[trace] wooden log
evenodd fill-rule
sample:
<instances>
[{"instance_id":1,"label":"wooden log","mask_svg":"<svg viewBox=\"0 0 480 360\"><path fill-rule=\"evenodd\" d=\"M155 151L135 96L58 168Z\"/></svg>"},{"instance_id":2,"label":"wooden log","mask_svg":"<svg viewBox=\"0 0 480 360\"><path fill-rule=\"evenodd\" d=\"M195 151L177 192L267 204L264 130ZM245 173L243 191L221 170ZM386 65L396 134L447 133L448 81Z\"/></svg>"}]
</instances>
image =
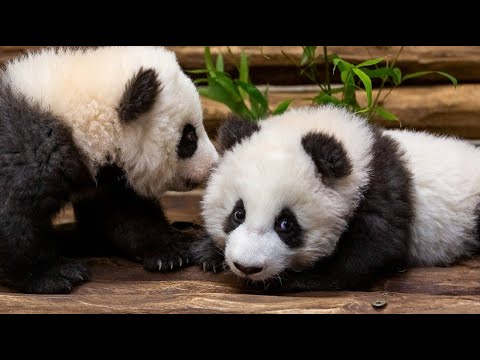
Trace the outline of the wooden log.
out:
<instances>
[{"instance_id":1,"label":"wooden log","mask_svg":"<svg viewBox=\"0 0 480 360\"><path fill-rule=\"evenodd\" d=\"M248 293L241 285L241 281L230 273L205 273L196 265L171 273L153 273L144 271L142 265L117 258L94 258L86 259L92 274L92 281L78 287L69 295L32 295L20 294L10 289L0 287L0 313L320 313L387 313L480 313L480 286L478 282L480 267L480 256L453 266L413 268L404 273L400 273L379 279L370 291L360 292L319 292L313 291L273 295ZM199 201L203 192L195 191L189 194L168 193L161 199L171 220L191 221L198 218ZM63 215L63 221L73 220L71 209L67 209ZM386 306L377 309L371 304L378 300L386 302Z\"/></svg>"},{"instance_id":2,"label":"wooden log","mask_svg":"<svg viewBox=\"0 0 480 360\"><path fill-rule=\"evenodd\" d=\"M254 83L261 84L265 83L282 85L289 84L305 84L310 82L300 75L295 64L299 64L302 53L302 46L232 46L229 53L227 46L222 47L212 47L211 51L214 56L220 52L225 56L225 69L233 72L243 49L248 56L251 69L251 78ZM405 73L410 73L420 71L443 71L449 73L462 82L476 82L480 80L480 46L405 46L397 62L397 66ZM343 59L352 63L357 64L369 59L380 57L386 57L391 61L395 59L400 47L396 46L328 46L328 54L337 54ZM169 47L176 52L182 66L186 69L197 69L205 67L203 53L203 47L192 46ZM448 80L437 75L430 75L425 77L409 81L409 84L431 82L448 82ZM319 57L320 71L320 80L323 81L323 54ZM322 52L321 47L317 51L317 55ZM334 79L338 81L338 71ZM287 53L290 59L282 53Z\"/></svg>"},{"instance_id":3,"label":"wooden log","mask_svg":"<svg viewBox=\"0 0 480 360\"><path fill-rule=\"evenodd\" d=\"M468 139L480 139L480 85L472 84L466 84L455 87L451 85L441 85L425 87L399 87L392 92L383 105L387 109L398 116L400 122L393 122L375 119L375 123L387 127L396 128L400 127L429 131L435 133L453 135ZM204 98L202 99L204 110L205 126L210 136L214 138L221 122L231 111L224 105ZM272 109L285 99L295 99L291 106L295 107L312 104L310 99L315 96L315 92L279 92L270 92L270 103ZM365 92L358 92L358 98L361 105L366 105Z\"/></svg>"},{"instance_id":4,"label":"wooden log","mask_svg":"<svg viewBox=\"0 0 480 360\"><path fill-rule=\"evenodd\" d=\"M295 64L281 53L282 51L288 54L298 64L302 53L301 46L230 46L231 56L226 46L221 47L212 47L212 54L215 55L219 52L224 53L226 70L234 73L235 65L243 49L249 57L252 80L258 84L266 83L283 85L288 84L305 84L310 82L306 79L300 76ZM405 46L397 63L404 73L428 70L445 71L455 76L460 82L480 82L480 46ZM330 53L335 53L350 62L357 64L368 59L379 57L386 57L392 60L399 50L399 46L331 46L327 48ZM185 69L198 69L204 67L203 46L173 46L169 48L175 51L181 65ZM39 48L39 46L26 47L20 46L0 46L0 62L10 59L27 49ZM430 82L448 82L445 78L434 75L409 81L410 84ZM320 74L323 78L323 71L321 66Z\"/></svg>"},{"instance_id":5,"label":"wooden log","mask_svg":"<svg viewBox=\"0 0 480 360\"><path fill-rule=\"evenodd\" d=\"M90 259L93 277L92 281L78 288L70 295L27 295L0 288L0 313L240 313L476 313L480 313L480 296L472 294L433 295L422 290L420 284L442 284L445 278L456 274L457 266L449 268L438 268L439 276L432 277L423 269L418 269L419 286L415 289L411 287L409 292L400 292L375 290L367 292L309 292L289 293L278 296L250 294L240 291L226 274L205 273L194 267L167 274L144 272L140 265L117 259ZM382 308L374 308L371 303L378 300L386 302L386 306ZM461 280L467 284L474 281L474 276Z\"/></svg>"}]
</instances>

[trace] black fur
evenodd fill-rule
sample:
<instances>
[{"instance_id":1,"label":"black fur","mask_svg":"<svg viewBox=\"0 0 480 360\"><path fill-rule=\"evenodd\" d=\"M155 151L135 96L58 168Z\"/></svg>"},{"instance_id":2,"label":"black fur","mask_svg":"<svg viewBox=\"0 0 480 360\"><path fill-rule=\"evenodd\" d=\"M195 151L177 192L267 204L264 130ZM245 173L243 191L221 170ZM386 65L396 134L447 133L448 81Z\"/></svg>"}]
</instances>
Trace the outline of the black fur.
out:
<instances>
[{"instance_id":1,"label":"black fur","mask_svg":"<svg viewBox=\"0 0 480 360\"><path fill-rule=\"evenodd\" d=\"M246 217L246 211L244 205L243 200L239 199L234 206L231 213L230 214L225 220L224 224L223 225L223 229L226 234L228 234L237 228L243 221L237 221L235 218L235 213L238 211L243 211L243 213Z\"/></svg>"},{"instance_id":2,"label":"black fur","mask_svg":"<svg viewBox=\"0 0 480 360\"><path fill-rule=\"evenodd\" d=\"M220 146L219 152L222 154L226 151L230 149L235 145L239 143L244 139L249 137L255 132L259 130L260 128L258 124L248 120L232 115L223 122L218 131L218 138L217 140Z\"/></svg>"},{"instance_id":3,"label":"black fur","mask_svg":"<svg viewBox=\"0 0 480 360\"><path fill-rule=\"evenodd\" d=\"M351 162L342 144L332 136L326 134L311 132L302 137L302 145L307 153L309 154L314 162L319 173L322 174L322 180L327 183L328 183L337 178L340 178L350 174L352 170Z\"/></svg>"},{"instance_id":4,"label":"black fur","mask_svg":"<svg viewBox=\"0 0 480 360\"><path fill-rule=\"evenodd\" d=\"M188 158L193 156L193 155L197 149L198 145L198 139L195 130L195 126L188 124L183 127L182 135L177 147L177 153L179 158L184 159Z\"/></svg>"},{"instance_id":5,"label":"black fur","mask_svg":"<svg viewBox=\"0 0 480 360\"><path fill-rule=\"evenodd\" d=\"M129 122L136 119L141 115L149 111L155 102L160 91L160 84L157 72L153 69L141 69L130 79L126 85L117 110L120 120L125 122Z\"/></svg>"},{"instance_id":6,"label":"black fur","mask_svg":"<svg viewBox=\"0 0 480 360\"><path fill-rule=\"evenodd\" d=\"M185 265L189 262L189 256L190 243L195 237L190 233L177 230L171 227L161 207L156 201L140 197L129 186L121 169L113 165L102 168L97 177L97 193L92 197L85 197L74 202L74 209L80 233L82 239L92 239L96 243L106 242L102 248L110 249L119 255L124 256L132 260L143 262L145 269L151 271L169 271ZM158 261L163 264L160 269Z\"/></svg>"},{"instance_id":7,"label":"black fur","mask_svg":"<svg viewBox=\"0 0 480 360\"><path fill-rule=\"evenodd\" d=\"M88 279L88 271L81 262L61 258L53 240L51 219L69 199L72 192L79 192L94 184L84 163L82 154L75 146L70 131L51 113L31 105L21 96L13 93L10 87L0 79L0 277L1 281L19 290L30 293L69 293L77 283Z\"/></svg>"},{"instance_id":8,"label":"black fur","mask_svg":"<svg viewBox=\"0 0 480 360\"><path fill-rule=\"evenodd\" d=\"M314 267L298 272L288 270L280 275L281 282L276 279L264 282L249 282L246 288L273 291L326 290L340 289L349 290L368 289L379 275L407 268L408 247L410 240L410 225L413 221L412 176L406 166L405 161L396 141L374 129L375 137L370 183L363 191L363 199L349 221L348 228L339 240L336 250L331 257L319 261ZM212 240L205 237L202 248L198 243L196 248L205 250L204 261L214 252L208 249L208 243L213 244ZM217 254L213 261L220 262ZM197 250L196 258L202 258Z\"/></svg>"},{"instance_id":9,"label":"black fur","mask_svg":"<svg viewBox=\"0 0 480 360\"><path fill-rule=\"evenodd\" d=\"M211 237L205 232L203 232L196 241L192 242L191 253L195 264L200 265L204 271L215 271L213 272L222 271L225 269L225 262L224 251L218 247Z\"/></svg>"},{"instance_id":10,"label":"black fur","mask_svg":"<svg viewBox=\"0 0 480 360\"><path fill-rule=\"evenodd\" d=\"M410 240L410 226L413 220L412 183L412 175L408 170L397 142L387 135L383 135L377 130L373 151L372 170L369 187L364 191L364 197L349 223L347 231L341 236L335 252L330 258L320 262L314 268L297 273L289 272L284 275L288 280L283 282L284 287L280 290L337 289L359 290L368 288L377 277L382 274L406 268L408 247Z\"/></svg>"},{"instance_id":11,"label":"black fur","mask_svg":"<svg viewBox=\"0 0 480 360\"><path fill-rule=\"evenodd\" d=\"M278 235L289 247L294 248L300 246L303 241L303 237L302 239L303 232L301 227L298 223L295 215L290 209L286 208L280 212L275 221L274 228ZM288 221L292 227L287 231L283 230L281 226L283 221Z\"/></svg>"}]
</instances>

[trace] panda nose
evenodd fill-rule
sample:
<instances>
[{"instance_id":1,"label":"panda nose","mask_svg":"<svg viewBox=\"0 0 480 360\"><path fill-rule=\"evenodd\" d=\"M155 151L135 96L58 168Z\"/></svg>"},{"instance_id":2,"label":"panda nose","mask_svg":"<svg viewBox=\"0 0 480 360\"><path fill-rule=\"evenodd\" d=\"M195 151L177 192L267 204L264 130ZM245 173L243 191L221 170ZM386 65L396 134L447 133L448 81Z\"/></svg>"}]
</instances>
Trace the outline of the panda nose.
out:
<instances>
[{"instance_id":1,"label":"panda nose","mask_svg":"<svg viewBox=\"0 0 480 360\"><path fill-rule=\"evenodd\" d=\"M260 272L264 269L261 267L253 267L243 266L236 262L233 263L236 268L242 272L247 275L251 274L255 274Z\"/></svg>"}]
</instances>

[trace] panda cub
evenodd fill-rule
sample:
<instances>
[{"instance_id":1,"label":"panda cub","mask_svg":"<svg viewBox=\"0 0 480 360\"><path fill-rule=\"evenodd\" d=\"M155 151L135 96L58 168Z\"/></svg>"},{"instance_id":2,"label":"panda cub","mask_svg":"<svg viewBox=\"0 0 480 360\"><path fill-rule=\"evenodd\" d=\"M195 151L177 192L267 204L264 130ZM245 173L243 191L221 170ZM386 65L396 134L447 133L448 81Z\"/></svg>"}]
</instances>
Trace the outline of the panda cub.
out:
<instances>
[{"instance_id":1,"label":"panda cub","mask_svg":"<svg viewBox=\"0 0 480 360\"><path fill-rule=\"evenodd\" d=\"M89 278L87 268L80 262L62 257L53 235L52 218L68 201L72 200L81 235L96 235L112 243L118 251L131 258L142 260L147 270L168 270L182 265L187 259L191 238L171 228L160 206L159 199L166 190L187 191L205 180L218 156L203 127L201 103L194 84L180 69L174 53L160 47L103 47L99 48L51 48L29 53L7 63L0 74L0 280L14 288L30 293L69 293L73 286Z\"/></svg>"},{"instance_id":2,"label":"panda cub","mask_svg":"<svg viewBox=\"0 0 480 360\"><path fill-rule=\"evenodd\" d=\"M399 130L383 131L370 125L363 119L340 108L325 106L314 108L301 108L255 123L235 118L228 119L219 131L219 140L223 157L210 178L202 203L206 235L195 247L196 260L206 270L216 271L225 265L236 275L261 288L288 290L367 289L378 275L396 271L411 266L444 266L473 254L479 247L480 149L457 139Z\"/></svg>"}]
</instances>

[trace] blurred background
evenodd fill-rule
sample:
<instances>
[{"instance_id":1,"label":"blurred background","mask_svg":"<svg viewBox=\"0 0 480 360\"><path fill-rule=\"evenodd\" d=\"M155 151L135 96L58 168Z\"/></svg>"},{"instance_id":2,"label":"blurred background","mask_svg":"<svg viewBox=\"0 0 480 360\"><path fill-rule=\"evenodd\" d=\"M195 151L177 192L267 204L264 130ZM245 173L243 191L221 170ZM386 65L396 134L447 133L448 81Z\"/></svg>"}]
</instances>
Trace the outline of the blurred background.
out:
<instances>
[{"instance_id":1,"label":"blurred background","mask_svg":"<svg viewBox=\"0 0 480 360\"><path fill-rule=\"evenodd\" d=\"M337 101L365 115L369 120L382 126L413 128L437 133L455 135L480 144L480 46L365 46L319 47L307 46L225 46L208 48L200 46L168 47L175 52L181 66L197 83L202 95L206 129L211 137L215 137L217 129L224 116L231 111L244 112L256 118L285 110L286 106L294 107L304 105ZM0 46L0 63L18 55L28 49L37 49L41 47ZM328 61L328 69L325 65L325 54Z\"/></svg>"}]
</instances>

